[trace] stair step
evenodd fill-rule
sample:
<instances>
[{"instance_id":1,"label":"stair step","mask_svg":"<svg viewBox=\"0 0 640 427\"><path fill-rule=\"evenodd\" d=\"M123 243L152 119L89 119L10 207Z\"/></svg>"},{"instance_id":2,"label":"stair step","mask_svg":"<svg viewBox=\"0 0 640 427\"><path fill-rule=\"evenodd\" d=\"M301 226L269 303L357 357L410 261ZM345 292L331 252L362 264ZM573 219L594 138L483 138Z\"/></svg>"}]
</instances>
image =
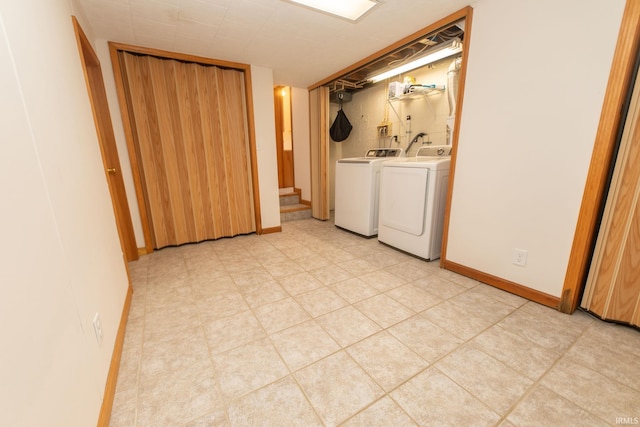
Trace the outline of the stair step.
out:
<instances>
[{"instance_id":1,"label":"stair step","mask_svg":"<svg viewBox=\"0 0 640 427\"><path fill-rule=\"evenodd\" d=\"M299 194L295 193L288 193L286 194L281 194L279 198L280 202L279 202L281 206L295 205L300 204L300 199Z\"/></svg>"},{"instance_id":2,"label":"stair step","mask_svg":"<svg viewBox=\"0 0 640 427\"><path fill-rule=\"evenodd\" d=\"M311 207L307 205L301 204L294 205L281 206L280 211L280 216L281 222L286 221L307 218L311 218Z\"/></svg>"}]
</instances>

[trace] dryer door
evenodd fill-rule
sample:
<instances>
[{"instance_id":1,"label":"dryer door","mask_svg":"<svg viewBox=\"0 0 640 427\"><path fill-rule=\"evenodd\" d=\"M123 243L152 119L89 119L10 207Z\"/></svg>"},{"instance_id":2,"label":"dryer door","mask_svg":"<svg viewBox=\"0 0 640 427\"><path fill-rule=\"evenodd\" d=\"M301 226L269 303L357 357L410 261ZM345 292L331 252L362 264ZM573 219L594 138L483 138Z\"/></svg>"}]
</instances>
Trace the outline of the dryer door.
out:
<instances>
[{"instance_id":1,"label":"dryer door","mask_svg":"<svg viewBox=\"0 0 640 427\"><path fill-rule=\"evenodd\" d=\"M428 174L429 170L425 168L414 168L391 166L383 166L380 193L380 221L384 226L417 236L423 235L425 226L425 211L427 194Z\"/></svg>"}]
</instances>

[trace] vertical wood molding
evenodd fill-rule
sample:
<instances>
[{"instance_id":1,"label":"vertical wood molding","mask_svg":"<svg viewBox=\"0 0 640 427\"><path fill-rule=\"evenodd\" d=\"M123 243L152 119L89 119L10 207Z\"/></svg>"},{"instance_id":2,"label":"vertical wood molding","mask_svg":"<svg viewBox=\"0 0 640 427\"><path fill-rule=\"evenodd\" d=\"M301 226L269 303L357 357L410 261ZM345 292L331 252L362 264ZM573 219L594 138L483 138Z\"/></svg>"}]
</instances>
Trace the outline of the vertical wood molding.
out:
<instances>
[{"instance_id":1,"label":"vertical wood molding","mask_svg":"<svg viewBox=\"0 0 640 427\"><path fill-rule=\"evenodd\" d=\"M329 219L328 193L329 189L328 174L329 145L328 140L328 118L329 102L328 87L320 87L310 91L310 149L311 193L312 215L315 219L325 220Z\"/></svg>"},{"instance_id":2,"label":"vertical wood molding","mask_svg":"<svg viewBox=\"0 0 640 427\"><path fill-rule=\"evenodd\" d=\"M598 218L606 189L608 172L614 155L617 133L622 121L621 109L633 79L633 68L640 41L640 0L627 0L616 46L595 142L571 251L561 297L560 311L567 313L575 311L589 267L592 245L596 235Z\"/></svg>"},{"instance_id":3,"label":"vertical wood molding","mask_svg":"<svg viewBox=\"0 0 640 427\"><path fill-rule=\"evenodd\" d=\"M472 33L473 9L469 7L465 9L465 38L458 84L458 93L456 102L457 108L456 116L454 122L454 136L451 142L452 150L450 164L450 171L445 208L440 263L441 267L445 266L447 262L448 235L450 222L450 216L455 178L458 139L459 135L460 124L463 114L463 110L464 92L466 84L466 76L469 52L471 47Z\"/></svg>"},{"instance_id":4,"label":"vertical wood molding","mask_svg":"<svg viewBox=\"0 0 640 427\"><path fill-rule=\"evenodd\" d=\"M99 59L76 18L72 16L73 25L91 107L102 159L117 227L121 247L127 261L132 261L139 258L132 221L117 150L116 142L112 124L102 72Z\"/></svg>"},{"instance_id":5,"label":"vertical wood molding","mask_svg":"<svg viewBox=\"0 0 640 427\"><path fill-rule=\"evenodd\" d=\"M101 408L97 425L99 427L108 427L110 422L117 382L125 335L127 322L130 309L133 291L131 284L129 284L125 300L117 333L104 393Z\"/></svg>"}]
</instances>

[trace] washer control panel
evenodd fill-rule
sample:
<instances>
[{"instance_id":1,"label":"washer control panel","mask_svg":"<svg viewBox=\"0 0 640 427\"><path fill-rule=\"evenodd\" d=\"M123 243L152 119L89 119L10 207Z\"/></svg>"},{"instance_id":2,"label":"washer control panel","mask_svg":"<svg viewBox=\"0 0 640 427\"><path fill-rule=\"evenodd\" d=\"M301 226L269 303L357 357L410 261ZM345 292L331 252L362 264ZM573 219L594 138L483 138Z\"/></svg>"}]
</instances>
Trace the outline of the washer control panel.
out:
<instances>
[{"instance_id":1,"label":"washer control panel","mask_svg":"<svg viewBox=\"0 0 640 427\"><path fill-rule=\"evenodd\" d=\"M400 148L377 148L375 149L371 149L367 151L365 157L368 158L393 157L403 157L404 151Z\"/></svg>"}]
</instances>

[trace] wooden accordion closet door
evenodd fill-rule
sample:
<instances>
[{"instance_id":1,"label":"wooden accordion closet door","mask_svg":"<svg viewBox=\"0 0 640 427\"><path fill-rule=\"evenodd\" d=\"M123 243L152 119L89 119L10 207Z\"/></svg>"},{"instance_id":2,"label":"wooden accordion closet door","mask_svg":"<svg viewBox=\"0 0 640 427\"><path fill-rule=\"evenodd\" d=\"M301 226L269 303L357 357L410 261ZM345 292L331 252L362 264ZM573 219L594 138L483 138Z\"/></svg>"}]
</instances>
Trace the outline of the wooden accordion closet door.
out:
<instances>
[{"instance_id":1,"label":"wooden accordion closet door","mask_svg":"<svg viewBox=\"0 0 640 427\"><path fill-rule=\"evenodd\" d=\"M243 72L214 66L128 53L120 51L120 55L136 149L147 208L152 231L153 247L157 249L162 247L244 234L255 231L247 130Z\"/></svg>"}]
</instances>

